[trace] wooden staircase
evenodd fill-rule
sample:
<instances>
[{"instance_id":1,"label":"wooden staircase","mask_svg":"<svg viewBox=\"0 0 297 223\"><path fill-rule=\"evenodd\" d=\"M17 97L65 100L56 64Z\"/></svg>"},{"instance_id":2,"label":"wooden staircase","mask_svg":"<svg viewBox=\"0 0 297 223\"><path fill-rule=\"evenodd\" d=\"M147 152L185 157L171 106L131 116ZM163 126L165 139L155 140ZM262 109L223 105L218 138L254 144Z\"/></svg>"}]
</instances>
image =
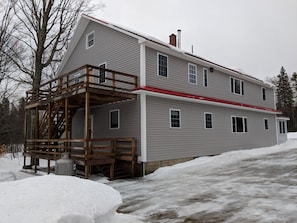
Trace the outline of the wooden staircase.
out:
<instances>
[{"instance_id":1,"label":"wooden staircase","mask_svg":"<svg viewBox=\"0 0 297 223\"><path fill-rule=\"evenodd\" d=\"M66 119L65 110L65 106L63 103L59 102L53 102L43 111L43 115L39 121L39 138L41 139L45 139L49 138L53 139L57 139L61 138L61 137L65 131L65 125ZM70 109L68 109L68 120L70 120L71 120L74 115L77 110L77 108L73 107ZM71 128L71 123L73 122L69 121L69 128Z\"/></svg>"}]
</instances>

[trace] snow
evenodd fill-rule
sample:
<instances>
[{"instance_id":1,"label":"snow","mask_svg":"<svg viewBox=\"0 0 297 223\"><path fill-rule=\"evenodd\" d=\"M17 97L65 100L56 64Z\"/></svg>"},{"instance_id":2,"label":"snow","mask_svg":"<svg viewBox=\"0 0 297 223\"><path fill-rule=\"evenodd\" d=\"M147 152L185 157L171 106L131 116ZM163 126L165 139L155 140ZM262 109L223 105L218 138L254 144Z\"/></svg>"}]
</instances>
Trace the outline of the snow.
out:
<instances>
[{"instance_id":1,"label":"snow","mask_svg":"<svg viewBox=\"0 0 297 223\"><path fill-rule=\"evenodd\" d=\"M168 167L164 167L145 177L131 180L118 180L110 182L105 179L86 180L73 177L49 175L37 176L21 171L23 159L19 154L15 159L9 155L0 159L0 223L25 222L81 223L94 223L98 222L107 223L111 222L115 223L124 222L132 223L147 222L221 222L297 222L297 217L295 213L297 209L297 174L296 170L297 156L297 133L288 133L288 142L270 147L227 152L217 156L202 157L183 163Z\"/></svg>"},{"instance_id":2,"label":"snow","mask_svg":"<svg viewBox=\"0 0 297 223\"><path fill-rule=\"evenodd\" d=\"M0 206L1 214L0 223L28 223L26 222L37 223L41 222L48 223L69 223L95 223L124 222L121 220L126 219L124 215L116 213L116 209L122 204L121 194L109 186L89 180L80 179L76 177L67 176L45 175L46 176L32 177L16 181L2 182L0 185Z\"/></svg>"}]
</instances>

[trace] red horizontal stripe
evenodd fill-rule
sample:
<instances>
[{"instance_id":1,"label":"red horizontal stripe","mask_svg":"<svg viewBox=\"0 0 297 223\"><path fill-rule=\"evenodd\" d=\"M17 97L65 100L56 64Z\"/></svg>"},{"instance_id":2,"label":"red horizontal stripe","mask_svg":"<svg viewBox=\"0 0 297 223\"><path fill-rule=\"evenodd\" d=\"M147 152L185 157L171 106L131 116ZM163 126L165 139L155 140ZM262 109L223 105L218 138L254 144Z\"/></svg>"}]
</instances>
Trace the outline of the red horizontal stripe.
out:
<instances>
[{"instance_id":1,"label":"red horizontal stripe","mask_svg":"<svg viewBox=\"0 0 297 223\"><path fill-rule=\"evenodd\" d=\"M205 101L219 103L229 105L239 106L242 107L254 109L268 111L277 113L281 113L281 112L275 109L264 107L258 106L242 103L226 100L216 98L208 97L197 95L174 91L163 89L148 86L144 86L136 89L134 90L143 90L157 93L175 96L200 100Z\"/></svg>"}]
</instances>

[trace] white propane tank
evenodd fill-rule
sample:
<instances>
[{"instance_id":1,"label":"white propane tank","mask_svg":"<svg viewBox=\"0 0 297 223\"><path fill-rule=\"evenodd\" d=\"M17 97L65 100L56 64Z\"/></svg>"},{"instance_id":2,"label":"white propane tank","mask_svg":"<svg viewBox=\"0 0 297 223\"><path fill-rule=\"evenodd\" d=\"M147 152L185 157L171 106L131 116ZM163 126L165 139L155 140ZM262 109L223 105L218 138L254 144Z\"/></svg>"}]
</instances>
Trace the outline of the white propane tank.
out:
<instances>
[{"instance_id":1,"label":"white propane tank","mask_svg":"<svg viewBox=\"0 0 297 223\"><path fill-rule=\"evenodd\" d=\"M63 153L60 159L55 162L55 174L58 175L66 175L70 176L74 175L73 166L74 168L74 162L69 157L69 153Z\"/></svg>"}]
</instances>

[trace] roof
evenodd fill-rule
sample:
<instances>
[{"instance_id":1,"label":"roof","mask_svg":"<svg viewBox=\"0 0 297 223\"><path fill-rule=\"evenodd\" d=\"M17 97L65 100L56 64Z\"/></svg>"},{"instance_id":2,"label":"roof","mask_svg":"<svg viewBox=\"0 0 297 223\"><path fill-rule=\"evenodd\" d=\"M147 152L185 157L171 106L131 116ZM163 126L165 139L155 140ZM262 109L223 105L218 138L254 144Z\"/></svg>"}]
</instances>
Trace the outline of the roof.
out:
<instances>
[{"instance_id":1,"label":"roof","mask_svg":"<svg viewBox=\"0 0 297 223\"><path fill-rule=\"evenodd\" d=\"M245 74L235 69L229 68L224 66L208 60L197 55L187 52L153 37L128 28L99 19L89 15L83 14L80 19L75 32L73 36L69 47L64 57L59 69L59 74L65 65L76 46L80 38L90 21L100 24L130 36L137 39L141 42L151 47L162 48L166 48L167 49L176 56L183 57L181 58L195 60L198 64L202 62L205 66L212 67L215 69L222 70L232 75L255 83L269 88L273 88L274 86L268 83L254 77L250 75Z\"/></svg>"}]
</instances>

